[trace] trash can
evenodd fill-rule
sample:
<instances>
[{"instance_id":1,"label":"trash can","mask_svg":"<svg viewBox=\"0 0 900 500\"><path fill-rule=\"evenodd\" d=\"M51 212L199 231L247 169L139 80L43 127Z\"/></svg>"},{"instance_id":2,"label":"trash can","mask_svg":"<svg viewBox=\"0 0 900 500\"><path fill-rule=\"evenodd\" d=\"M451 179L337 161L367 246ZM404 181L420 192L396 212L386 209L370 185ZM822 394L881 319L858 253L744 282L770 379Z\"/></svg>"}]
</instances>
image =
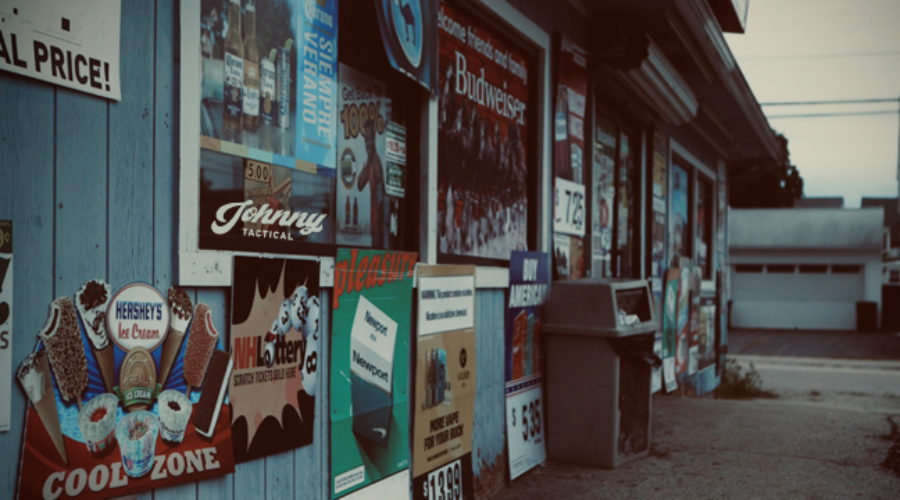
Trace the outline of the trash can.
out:
<instances>
[{"instance_id":1,"label":"trash can","mask_svg":"<svg viewBox=\"0 0 900 500\"><path fill-rule=\"evenodd\" d=\"M856 327L857 331L866 332L874 332L877 328L877 303L872 301L860 301L856 303Z\"/></svg>"},{"instance_id":2,"label":"trash can","mask_svg":"<svg viewBox=\"0 0 900 500\"><path fill-rule=\"evenodd\" d=\"M649 451L651 401L650 382L651 366L662 363L653 352L654 335L657 329L657 321L649 287L646 281L629 281L589 278L554 283L545 309L546 375L547 456L552 460L606 468L615 468L629 460L646 455Z\"/></svg>"}]
</instances>

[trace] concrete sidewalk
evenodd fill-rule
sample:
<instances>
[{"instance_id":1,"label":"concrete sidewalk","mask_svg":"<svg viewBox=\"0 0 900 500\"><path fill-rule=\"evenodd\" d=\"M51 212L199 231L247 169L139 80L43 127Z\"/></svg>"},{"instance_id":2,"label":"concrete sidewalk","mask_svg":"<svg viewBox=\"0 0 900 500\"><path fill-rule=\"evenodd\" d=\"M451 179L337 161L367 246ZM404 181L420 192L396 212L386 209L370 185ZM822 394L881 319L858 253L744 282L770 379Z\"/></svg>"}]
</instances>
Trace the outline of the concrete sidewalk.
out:
<instances>
[{"instance_id":1,"label":"concrete sidewalk","mask_svg":"<svg viewBox=\"0 0 900 500\"><path fill-rule=\"evenodd\" d=\"M889 416L900 425L900 413L892 415L883 412L850 410L779 400L755 400L741 401L654 396L653 404L650 455L628 463L613 471L549 462L511 483L492 498L506 500L557 498L574 499L609 499L794 498L839 498L896 499L900 488L900 478L880 466L892 444L885 438L890 432Z\"/></svg>"}]
</instances>

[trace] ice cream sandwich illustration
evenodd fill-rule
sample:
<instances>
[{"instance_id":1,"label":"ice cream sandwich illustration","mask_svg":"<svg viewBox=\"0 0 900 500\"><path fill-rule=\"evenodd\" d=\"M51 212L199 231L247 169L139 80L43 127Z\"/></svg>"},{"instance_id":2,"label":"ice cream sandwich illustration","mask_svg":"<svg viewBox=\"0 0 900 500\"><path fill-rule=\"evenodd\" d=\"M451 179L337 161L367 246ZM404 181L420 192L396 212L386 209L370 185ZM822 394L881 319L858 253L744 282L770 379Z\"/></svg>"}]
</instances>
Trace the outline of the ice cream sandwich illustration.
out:
<instances>
[{"instance_id":1,"label":"ice cream sandwich illustration","mask_svg":"<svg viewBox=\"0 0 900 500\"><path fill-rule=\"evenodd\" d=\"M51 305L49 318L39 335L47 352L47 356L56 379L60 395L63 400L69 402L76 401L80 409L82 404L81 397L88 384L88 373L85 352L74 305L69 297L60 297L53 301Z\"/></svg>"},{"instance_id":2,"label":"ice cream sandwich illustration","mask_svg":"<svg viewBox=\"0 0 900 500\"><path fill-rule=\"evenodd\" d=\"M191 388L199 387L207 370L207 366L216 347L219 335L213 323L211 310L207 305L201 302L196 305L185 351L183 372L187 385L186 393L189 397Z\"/></svg>"},{"instance_id":3,"label":"ice cream sandwich illustration","mask_svg":"<svg viewBox=\"0 0 900 500\"><path fill-rule=\"evenodd\" d=\"M233 366L233 360L231 355L222 350L217 349L212 354L204 380L200 398L194 409L192 422L200 435L208 438L212 437L226 393Z\"/></svg>"}]
</instances>

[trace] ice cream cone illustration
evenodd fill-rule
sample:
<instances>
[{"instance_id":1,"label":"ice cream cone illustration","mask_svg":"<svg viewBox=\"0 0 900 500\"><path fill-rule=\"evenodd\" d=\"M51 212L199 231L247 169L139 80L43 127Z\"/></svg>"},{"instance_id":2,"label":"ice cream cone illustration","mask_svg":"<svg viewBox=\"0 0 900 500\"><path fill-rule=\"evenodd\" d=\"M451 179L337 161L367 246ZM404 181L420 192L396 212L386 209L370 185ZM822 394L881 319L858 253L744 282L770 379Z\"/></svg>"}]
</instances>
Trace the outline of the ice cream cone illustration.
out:
<instances>
[{"instance_id":1,"label":"ice cream cone illustration","mask_svg":"<svg viewBox=\"0 0 900 500\"><path fill-rule=\"evenodd\" d=\"M111 393L116 385L114 363L114 350L108 336L106 318L106 312L110 297L110 286L102 280L95 280L87 281L76 294L76 306L96 360L107 391Z\"/></svg>"},{"instance_id":2,"label":"ice cream cone illustration","mask_svg":"<svg viewBox=\"0 0 900 500\"><path fill-rule=\"evenodd\" d=\"M88 373L84 348L78 324L74 305L69 297L59 297L52 303L48 321L40 333L40 337L46 350L49 361L56 379L61 398L69 403L74 399L81 408L81 396L88 384Z\"/></svg>"},{"instance_id":3,"label":"ice cream cone illustration","mask_svg":"<svg viewBox=\"0 0 900 500\"><path fill-rule=\"evenodd\" d=\"M168 304L171 312L169 327L160 357L160 369L158 382L161 386L165 386L169 373L183 341L187 327L192 315L192 303L190 298L184 290L173 286L169 288L167 295Z\"/></svg>"},{"instance_id":4,"label":"ice cream cone illustration","mask_svg":"<svg viewBox=\"0 0 900 500\"><path fill-rule=\"evenodd\" d=\"M202 383L210 359L218 341L218 333L213 323L210 309L205 303L198 303L194 312L194 317L188 337L184 358L184 377L187 383L186 393L189 397L191 388L199 387Z\"/></svg>"},{"instance_id":5,"label":"ice cream cone illustration","mask_svg":"<svg viewBox=\"0 0 900 500\"><path fill-rule=\"evenodd\" d=\"M20 365L17 371L17 377L26 395L31 402L64 463L68 464L64 440L61 430L58 412L52 386L50 370L45 350L42 349L34 353L28 355Z\"/></svg>"}]
</instances>

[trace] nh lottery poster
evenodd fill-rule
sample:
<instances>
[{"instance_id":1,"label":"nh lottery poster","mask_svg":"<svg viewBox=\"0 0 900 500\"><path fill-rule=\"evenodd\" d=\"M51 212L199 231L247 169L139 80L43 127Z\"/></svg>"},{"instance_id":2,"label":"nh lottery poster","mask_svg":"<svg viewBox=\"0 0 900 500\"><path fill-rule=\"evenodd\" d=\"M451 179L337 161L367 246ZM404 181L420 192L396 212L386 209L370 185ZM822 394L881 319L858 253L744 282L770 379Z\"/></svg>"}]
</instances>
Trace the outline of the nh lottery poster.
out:
<instances>
[{"instance_id":1,"label":"nh lottery poster","mask_svg":"<svg viewBox=\"0 0 900 500\"><path fill-rule=\"evenodd\" d=\"M512 252L510 262L510 285L506 324L505 375L506 425L510 475L510 479L514 479L546 460L546 443L544 438L543 411L540 341L542 307L548 295L551 275L549 257L546 253L532 252Z\"/></svg>"},{"instance_id":2,"label":"nh lottery poster","mask_svg":"<svg viewBox=\"0 0 900 500\"><path fill-rule=\"evenodd\" d=\"M234 358L234 373L230 380L232 411L230 424L233 438L235 462L242 462L310 444L313 440L314 414L320 345L323 341L321 336L319 290L319 264L315 261L235 257L233 266L231 348Z\"/></svg>"},{"instance_id":3,"label":"nh lottery poster","mask_svg":"<svg viewBox=\"0 0 900 500\"><path fill-rule=\"evenodd\" d=\"M450 498L471 498L473 490L472 439L476 385L475 320L475 267L470 265L435 265L418 267L418 325L412 453L413 498L419 500L434 500Z\"/></svg>"},{"instance_id":4,"label":"nh lottery poster","mask_svg":"<svg viewBox=\"0 0 900 500\"><path fill-rule=\"evenodd\" d=\"M395 491L379 491L379 496L391 498L408 495L409 441L409 406L408 383L413 281L417 257L415 252L392 252L340 248L337 253L335 262L331 351L330 394L332 494L336 498L358 490L362 498L368 495L366 487L396 473L403 473L406 479L389 483L402 489Z\"/></svg>"},{"instance_id":5,"label":"nh lottery poster","mask_svg":"<svg viewBox=\"0 0 900 500\"><path fill-rule=\"evenodd\" d=\"M384 83L344 64L340 64L339 121L337 146L339 154L336 190L337 243L343 245L384 248L388 229L387 223L389 209L386 197L386 131L391 115L391 100L387 97Z\"/></svg>"},{"instance_id":6,"label":"nh lottery poster","mask_svg":"<svg viewBox=\"0 0 900 500\"><path fill-rule=\"evenodd\" d=\"M528 200L527 196L528 132L527 114L529 66L526 55L450 3L440 2L438 10L439 56L438 204L438 244L440 253L507 261L511 250L526 250Z\"/></svg>"},{"instance_id":7,"label":"nh lottery poster","mask_svg":"<svg viewBox=\"0 0 900 500\"><path fill-rule=\"evenodd\" d=\"M229 406L225 398L233 359L223 348L222 326L213 319L223 315L201 302L194 304L188 293L174 286L165 295L149 284L138 282L125 284L115 291L103 280L92 278L70 296L60 296L49 305L48 317L32 352L19 364L15 374L28 401L17 491L20 498L105 498L220 476L234 471Z\"/></svg>"}]
</instances>

